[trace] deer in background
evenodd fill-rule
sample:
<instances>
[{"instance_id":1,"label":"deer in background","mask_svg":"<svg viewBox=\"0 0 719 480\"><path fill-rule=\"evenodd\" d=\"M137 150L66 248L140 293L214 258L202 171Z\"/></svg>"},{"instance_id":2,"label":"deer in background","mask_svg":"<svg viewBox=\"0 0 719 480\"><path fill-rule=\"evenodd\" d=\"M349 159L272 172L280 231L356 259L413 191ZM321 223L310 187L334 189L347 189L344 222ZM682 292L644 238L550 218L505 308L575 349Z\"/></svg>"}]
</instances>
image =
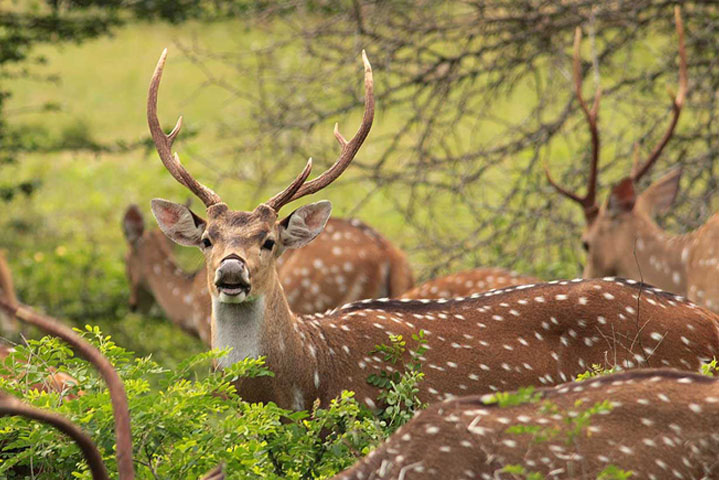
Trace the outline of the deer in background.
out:
<instances>
[{"instance_id":1,"label":"deer in background","mask_svg":"<svg viewBox=\"0 0 719 480\"><path fill-rule=\"evenodd\" d=\"M671 478L687 479L716 478L719 474L716 453L719 445L719 380L701 375L670 370L648 369L610 375L540 390L525 398L524 403L502 407L488 397L472 396L433 405L396 431L387 441L351 468L333 478L337 480L356 480L378 478L389 480L452 478L456 479L525 478L511 473L505 467L520 466L542 478L562 479L595 478L610 465L633 472L632 478L662 479ZM586 426L571 419L588 418Z\"/></svg>"},{"instance_id":2,"label":"deer in background","mask_svg":"<svg viewBox=\"0 0 719 480\"><path fill-rule=\"evenodd\" d=\"M517 285L537 283L542 282L538 278L520 274L516 272L496 267L485 267L463 271L432 279L404 293L400 298L405 299L436 299L441 298L464 297L489 290L498 289Z\"/></svg>"},{"instance_id":3,"label":"deer in background","mask_svg":"<svg viewBox=\"0 0 719 480\"><path fill-rule=\"evenodd\" d=\"M329 219L324 231L310 244L300 249L287 251L277 262L278 271L290 308L297 313L310 313L321 312L350 302L367 298L395 297L413 286L412 272L405 254L372 228L355 219ZM122 223L124 235L130 247L125 260L130 289L130 309L148 304L151 297L155 298L171 321L187 332L201 339L205 344L210 345L211 302L204 267L193 273L185 272L176 262L166 236L156 229L146 231L143 215L137 206L131 204L126 211Z\"/></svg>"},{"instance_id":4,"label":"deer in background","mask_svg":"<svg viewBox=\"0 0 719 480\"><path fill-rule=\"evenodd\" d=\"M462 394L478 393L533 384L555 384L583 372L592 364L609 362L624 367L659 365L694 370L719 352L718 316L675 296L634 282L614 279L563 281L512 287L466 298L431 300L366 300L325 313L306 316L295 315L289 307L276 269L277 259L286 250L304 246L320 234L331 212L331 203L322 201L301 206L284 218L278 219L282 206L319 191L337 179L350 164L371 129L374 111L372 71L365 55L365 109L359 129L349 142L334 128L341 147L339 157L329 169L308 183L312 160L286 188L250 212L231 210L217 194L196 180L171 150L181 126L181 117L169 135L162 130L157 115L158 90L167 55L163 51L149 86L147 109L148 124L160 158L171 175L205 203L206 220L183 205L160 199L152 200L152 211L163 232L178 244L197 247L205 256L208 288L212 299L212 347L232 350L218 361L221 368L249 357L266 356L266 364L275 376L242 380L236 388L247 401L272 401L283 408L306 409L317 399L325 406L345 389L355 390L358 400L375 409L378 389L365 381L368 375L385 369L380 356L372 353L379 344L387 343L391 334L408 337L422 329L426 333L428 349L421 358L426 373L418 395L427 402Z\"/></svg>"},{"instance_id":5,"label":"deer in background","mask_svg":"<svg viewBox=\"0 0 719 480\"><path fill-rule=\"evenodd\" d=\"M116 444L116 458L119 480L133 480L135 476L129 406L123 382L110 362L98 349L86 341L70 328L63 325L54 318L38 314L28 307L0 298L0 311L19 319L65 341L72 347L76 354L92 364L107 384L113 410ZM24 403L12 396L0 391L0 416L15 415L41 421L55 427L70 437L80 448L88 464L93 480L109 480L108 472L101 454L93 440L76 425L68 419L55 413L43 410ZM224 480L224 474L221 465L204 476L200 480Z\"/></svg>"},{"instance_id":6,"label":"deer in background","mask_svg":"<svg viewBox=\"0 0 719 480\"><path fill-rule=\"evenodd\" d=\"M596 204L596 188L599 154L598 111L600 92L596 95L593 108L589 109L582 98L579 59L580 31L576 33L574 59L575 92L589 125L592 138L592 156L587 191L584 197L568 191L556 184L546 170L549 181L560 193L578 203L583 207L586 224L581 242L588 255L583 277L590 278L606 275L616 275L645 281L666 290L676 292L714 311L719 311L719 286L714 280L719 271L719 217L715 214L699 229L683 235L674 235L661 229L653 220L654 214L669 209L676 195L681 174L679 169L669 172L639 194L636 187L653 165L672 136L685 100L687 89L687 72L683 25L678 7L675 13L677 33L679 40L679 88L672 106L672 117L668 128L659 143L643 163L636 155L631 174L614 185L606 202L601 207Z\"/></svg>"},{"instance_id":7,"label":"deer in background","mask_svg":"<svg viewBox=\"0 0 719 480\"><path fill-rule=\"evenodd\" d=\"M125 258L127 276L130 286L129 302L131 310L141 309L146 310L151 304L152 298L156 300L170 321L188 333L200 339L206 344L210 345L210 319L211 311L210 300L205 273L203 269L190 273L185 272L176 261L166 236L156 229L146 231L143 215L137 206L131 204L126 211L122 223L124 235L130 247Z\"/></svg>"}]
</instances>

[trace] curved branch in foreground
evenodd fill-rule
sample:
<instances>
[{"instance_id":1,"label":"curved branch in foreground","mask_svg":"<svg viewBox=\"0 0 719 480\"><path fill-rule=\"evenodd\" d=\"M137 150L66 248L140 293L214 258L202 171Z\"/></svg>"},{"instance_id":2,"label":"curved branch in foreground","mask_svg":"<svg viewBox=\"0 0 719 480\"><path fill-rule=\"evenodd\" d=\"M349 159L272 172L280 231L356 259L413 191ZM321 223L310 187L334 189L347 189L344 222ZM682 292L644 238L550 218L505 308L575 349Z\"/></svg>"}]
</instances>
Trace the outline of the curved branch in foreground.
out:
<instances>
[{"instance_id":1,"label":"curved branch in foreground","mask_svg":"<svg viewBox=\"0 0 719 480\"><path fill-rule=\"evenodd\" d=\"M109 480L109 476L100 453L92 439L77 426L68 419L60 415L28 405L14 397L10 395L0 392L0 417L9 416L20 416L42 422L52 426L64 433L69 437L78 445L82 452L91 471L93 480Z\"/></svg>"}]
</instances>

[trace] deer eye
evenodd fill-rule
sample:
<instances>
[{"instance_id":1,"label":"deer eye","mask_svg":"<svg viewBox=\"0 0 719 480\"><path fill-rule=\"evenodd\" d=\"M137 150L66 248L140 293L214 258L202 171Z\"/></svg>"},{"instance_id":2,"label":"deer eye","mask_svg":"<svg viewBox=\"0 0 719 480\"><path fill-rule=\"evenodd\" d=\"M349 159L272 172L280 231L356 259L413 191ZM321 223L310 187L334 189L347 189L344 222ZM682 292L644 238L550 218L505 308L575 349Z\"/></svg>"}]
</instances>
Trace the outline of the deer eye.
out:
<instances>
[{"instance_id":1,"label":"deer eye","mask_svg":"<svg viewBox=\"0 0 719 480\"><path fill-rule=\"evenodd\" d=\"M589 252L589 247L590 249L589 243L586 241L582 241L582 248L587 252Z\"/></svg>"},{"instance_id":2,"label":"deer eye","mask_svg":"<svg viewBox=\"0 0 719 480\"><path fill-rule=\"evenodd\" d=\"M262 249L271 250L272 250L275 244L275 241L272 239L268 239L266 240L265 240L262 246Z\"/></svg>"},{"instance_id":3,"label":"deer eye","mask_svg":"<svg viewBox=\"0 0 719 480\"><path fill-rule=\"evenodd\" d=\"M202 240L201 240L204 247L205 248L210 248L212 245L212 243L208 237L203 237Z\"/></svg>"}]
</instances>

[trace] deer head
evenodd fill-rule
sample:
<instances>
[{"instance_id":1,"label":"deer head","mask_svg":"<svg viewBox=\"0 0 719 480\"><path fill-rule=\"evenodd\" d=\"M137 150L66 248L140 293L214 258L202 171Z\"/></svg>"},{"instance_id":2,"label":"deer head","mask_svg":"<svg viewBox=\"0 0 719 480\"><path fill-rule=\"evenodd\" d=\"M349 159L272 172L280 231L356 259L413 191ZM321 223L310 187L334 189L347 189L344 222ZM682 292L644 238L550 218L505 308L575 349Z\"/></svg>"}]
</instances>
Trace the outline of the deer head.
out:
<instances>
[{"instance_id":1,"label":"deer head","mask_svg":"<svg viewBox=\"0 0 719 480\"><path fill-rule=\"evenodd\" d=\"M236 211L229 208L216 193L194 179L180 163L178 155L171 153L171 146L182 126L182 116L170 134L162 132L157 115L157 98L159 85L166 58L166 49L159 60L150 85L147 109L149 127L162 162L175 179L197 196L206 205L206 218L201 217L186 206L161 199L152 200L152 211L162 231L171 239L181 245L198 247L205 256L210 294L219 303L241 303L254 300L270 292L278 282L275 264L278 257L287 249L299 248L313 240L322 230L331 213L331 203L324 201L302 206L284 218L279 220L279 211L286 204L319 191L334 181L349 165L368 134L372 123L374 111L372 71L366 55L362 54L365 72L365 110L360 128L350 141L346 141L335 126L335 136L341 146L341 152L335 164L316 179L306 182L312 168L312 159L308 161L304 169L288 187L251 211Z\"/></svg>"},{"instance_id":2,"label":"deer head","mask_svg":"<svg viewBox=\"0 0 719 480\"><path fill-rule=\"evenodd\" d=\"M676 95L672 95L672 116L669 126L661 139L644 162L640 162L636 147L632 173L614 185L606 202L599 207L596 200L596 188L600 143L597 123L601 90L598 89L591 109L586 105L581 92L581 69L579 55L579 47L581 39L581 30L577 28L574 41L574 66L573 70L575 94L589 126L592 141L590 169L586 196L581 196L556 184L545 165L545 173L550 184L561 194L576 202L583 208L586 224L582 237L582 245L588 256L584 273L585 278L615 275L637 278L639 274L635 260L626 252L633 252L638 225L646 216L669 207L676 194L680 173L677 169L656 182L641 194L637 195L635 187L656 161L673 134L687 93L687 73L684 31L679 7L675 7L676 28L679 44L679 89Z\"/></svg>"},{"instance_id":3,"label":"deer head","mask_svg":"<svg viewBox=\"0 0 719 480\"><path fill-rule=\"evenodd\" d=\"M145 248L145 225L143 216L137 205L131 204L127 209L123 217L122 224L123 233L129 248L125 258L126 274L130 288L129 299L129 306L131 311L135 311L148 312L152 305L153 299L145 280L144 267L145 269L143 251Z\"/></svg>"}]
</instances>

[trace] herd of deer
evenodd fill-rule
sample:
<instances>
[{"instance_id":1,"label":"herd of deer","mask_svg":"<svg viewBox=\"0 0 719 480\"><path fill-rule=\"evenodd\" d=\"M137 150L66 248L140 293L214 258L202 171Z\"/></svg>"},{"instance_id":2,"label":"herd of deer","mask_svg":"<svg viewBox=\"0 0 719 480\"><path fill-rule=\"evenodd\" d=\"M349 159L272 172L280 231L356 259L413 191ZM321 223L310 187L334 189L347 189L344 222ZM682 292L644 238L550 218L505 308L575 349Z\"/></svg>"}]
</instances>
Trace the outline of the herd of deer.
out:
<instances>
[{"instance_id":1,"label":"herd of deer","mask_svg":"<svg viewBox=\"0 0 719 480\"><path fill-rule=\"evenodd\" d=\"M359 131L348 141L334 128L341 151L334 165L310 182L311 160L287 187L251 211L235 211L187 171L170 149L182 126L182 117L169 135L162 130L157 115L158 90L167 55L161 55L150 84L147 107L148 124L161 160L172 176L201 200L206 208L204 218L183 204L155 198L150 206L163 234L145 228L141 211L131 205L122 223L130 250L126 261L133 308L142 305L148 294L154 297L173 322L214 348L231 348L218 362L220 368L249 357L263 356L275 376L238 380L238 392L247 401L273 402L286 409L309 409L317 399L324 405L348 388L370 409L378 409L376 388L365 379L386 366L371 352L392 334L408 337L422 329L428 341L421 359L425 376L419 386L421 399L432 404L369 455L337 478L515 478L503 467L519 464L550 478L593 478L610 464L649 478L714 478L719 476L715 452L719 446L719 382L694 372L719 355L719 287L711 281L719 265L719 215L694 232L674 237L654 224L653 214L671 205L679 185L679 170L669 173L638 195L635 190L673 134L687 93L687 72L682 21L677 7L675 16L679 47L679 89L673 100L670 126L645 163L635 162L632 174L615 185L604 205L596 202L599 150L598 115L601 91L590 108L581 96L580 29L574 41L575 94L589 125L592 142L589 182L585 197L566 190L547 178L560 193L582 205L587 225L582 240L588 258L583 279L542 282L495 268L470 270L434 280L415 288L406 256L373 229L357 221L330 219L330 202L307 203L280 219L283 206L324 189L346 170L369 133L374 113L372 68L363 52L365 107ZM0 287L7 295L0 303L9 314L61 336L99 367L110 387L116 417L118 466L121 480L133 478L129 414L122 383L104 358L70 331L16 303L7 274L0 276ZM108 476L92 441L65 419L24 406L17 399L0 397L1 414L21 414L51 423L78 440L97 479ZM609 406L568 444L559 434L537 443L536 431L568 432L573 424L566 419L580 416L583 408L607 400ZM206 267L191 275L178 268L165 236L181 245L200 248ZM535 400L502 407L489 401L485 394L536 385ZM627 371L576 383L572 380L597 364ZM527 427L521 435L512 426ZM223 477L219 469L210 478Z\"/></svg>"}]
</instances>

